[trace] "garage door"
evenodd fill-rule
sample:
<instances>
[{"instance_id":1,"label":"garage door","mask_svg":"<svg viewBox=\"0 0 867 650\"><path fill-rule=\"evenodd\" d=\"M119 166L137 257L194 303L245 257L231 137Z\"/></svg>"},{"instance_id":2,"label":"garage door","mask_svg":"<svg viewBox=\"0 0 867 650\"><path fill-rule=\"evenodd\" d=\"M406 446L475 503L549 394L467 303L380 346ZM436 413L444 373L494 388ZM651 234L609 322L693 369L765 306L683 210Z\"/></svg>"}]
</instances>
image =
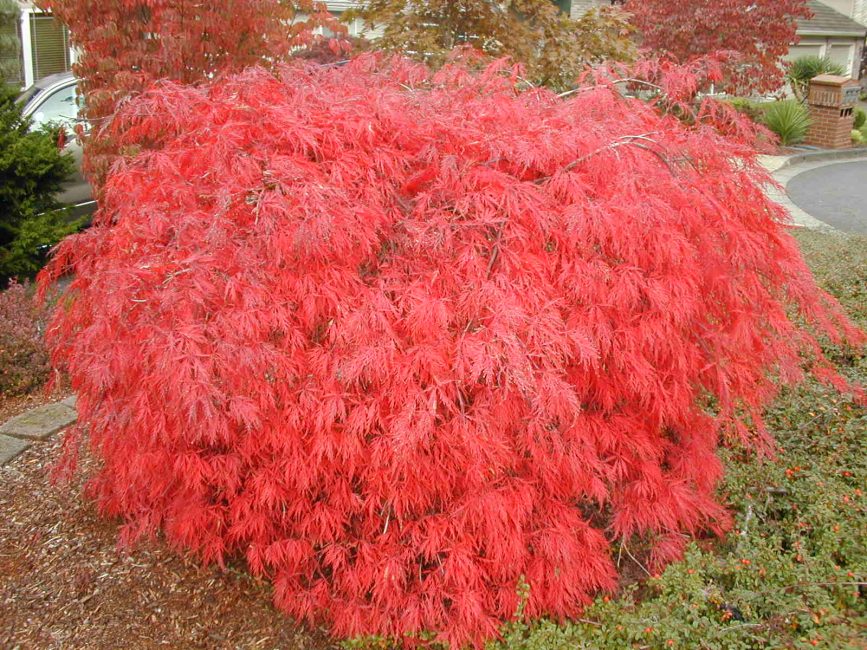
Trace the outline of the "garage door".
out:
<instances>
[{"instance_id":1,"label":"garage door","mask_svg":"<svg viewBox=\"0 0 867 650\"><path fill-rule=\"evenodd\" d=\"M789 61L793 61L799 58L807 56L821 56L822 46L819 44L800 44L791 47L788 54L785 58Z\"/></svg>"}]
</instances>

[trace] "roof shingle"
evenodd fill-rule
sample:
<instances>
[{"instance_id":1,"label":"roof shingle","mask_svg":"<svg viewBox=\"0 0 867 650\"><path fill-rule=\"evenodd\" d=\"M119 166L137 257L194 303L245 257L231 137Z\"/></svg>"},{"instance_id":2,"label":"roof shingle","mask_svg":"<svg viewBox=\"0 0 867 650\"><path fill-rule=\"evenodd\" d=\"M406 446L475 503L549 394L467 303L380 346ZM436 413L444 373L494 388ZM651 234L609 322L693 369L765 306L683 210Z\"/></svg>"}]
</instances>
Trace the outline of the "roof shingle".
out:
<instances>
[{"instance_id":1,"label":"roof shingle","mask_svg":"<svg viewBox=\"0 0 867 650\"><path fill-rule=\"evenodd\" d=\"M817 0L809 0L808 5L814 16L809 19L799 21L798 33L804 35L818 35L863 36L867 35L867 28L854 20Z\"/></svg>"}]
</instances>

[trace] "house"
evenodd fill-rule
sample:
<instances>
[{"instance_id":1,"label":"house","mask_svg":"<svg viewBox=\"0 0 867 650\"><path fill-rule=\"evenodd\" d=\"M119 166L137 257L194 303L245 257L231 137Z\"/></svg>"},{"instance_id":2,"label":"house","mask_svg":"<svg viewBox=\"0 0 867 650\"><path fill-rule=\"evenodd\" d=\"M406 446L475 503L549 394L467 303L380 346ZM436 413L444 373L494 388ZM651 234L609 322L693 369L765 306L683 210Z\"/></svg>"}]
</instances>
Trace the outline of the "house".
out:
<instances>
[{"instance_id":1,"label":"house","mask_svg":"<svg viewBox=\"0 0 867 650\"><path fill-rule=\"evenodd\" d=\"M31 85L35 81L51 74L68 71L75 60L75 51L71 46L67 28L52 16L38 9L28 0L17 0L21 10L17 33L21 46L18 60L12 62L13 76L6 81L25 87Z\"/></svg>"},{"instance_id":2,"label":"house","mask_svg":"<svg viewBox=\"0 0 867 650\"><path fill-rule=\"evenodd\" d=\"M867 35L867 0L810 0L808 4L814 15L810 19L799 21L798 32L800 39L797 45L791 47L787 60L793 60L806 55L826 56L835 62L841 64L850 76L857 79L861 76L862 61Z\"/></svg>"},{"instance_id":3,"label":"house","mask_svg":"<svg viewBox=\"0 0 867 650\"><path fill-rule=\"evenodd\" d=\"M7 82L19 84L23 87L31 85L34 81L54 73L68 71L75 60L75 52L71 45L67 28L52 16L38 9L28 0L17 0L21 11L17 34L21 46L18 59L13 63L14 75Z\"/></svg>"},{"instance_id":4,"label":"house","mask_svg":"<svg viewBox=\"0 0 867 650\"><path fill-rule=\"evenodd\" d=\"M867 0L821 0L824 4L839 12L851 18L860 24L867 25Z\"/></svg>"}]
</instances>

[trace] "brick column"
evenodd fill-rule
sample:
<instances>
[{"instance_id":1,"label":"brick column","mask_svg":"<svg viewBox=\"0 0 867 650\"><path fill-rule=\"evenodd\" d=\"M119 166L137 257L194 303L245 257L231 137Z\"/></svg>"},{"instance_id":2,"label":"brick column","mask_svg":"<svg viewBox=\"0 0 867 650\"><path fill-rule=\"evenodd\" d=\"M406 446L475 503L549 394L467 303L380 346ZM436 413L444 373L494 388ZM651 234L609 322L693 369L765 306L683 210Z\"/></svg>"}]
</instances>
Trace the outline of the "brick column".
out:
<instances>
[{"instance_id":1,"label":"brick column","mask_svg":"<svg viewBox=\"0 0 867 650\"><path fill-rule=\"evenodd\" d=\"M847 77L831 75L820 75L811 80L808 97L809 111L812 122L805 140L807 144L825 148L838 149L852 147L851 132L854 126L854 107L857 102L859 87L857 81Z\"/></svg>"},{"instance_id":2,"label":"brick column","mask_svg":"<svg viewBox=\"0 0 867 650\"><path fill-rule=\"evenodd\" d=\"M851 132L854 127L854 116L851 108L845 109L823 106L810 106L810 116L812 121L805 139L806 144L825 148L838 149L852 146L851 137ZM849 117L840 115L849 110Z\"/></svg>"}]
</instances>

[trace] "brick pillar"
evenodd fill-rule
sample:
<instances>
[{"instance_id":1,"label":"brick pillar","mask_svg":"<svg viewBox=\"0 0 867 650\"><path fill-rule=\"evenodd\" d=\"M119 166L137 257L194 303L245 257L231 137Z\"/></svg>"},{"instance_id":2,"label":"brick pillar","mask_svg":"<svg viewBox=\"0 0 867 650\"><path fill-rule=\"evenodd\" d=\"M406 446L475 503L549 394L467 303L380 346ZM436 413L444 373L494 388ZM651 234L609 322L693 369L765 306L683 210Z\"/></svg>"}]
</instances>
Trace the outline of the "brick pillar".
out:
<instances>
[{"instance_id":1,"label":"brick pillar","mask_svg":"<svg viewBox=\"0 0 867 650\"><path fill-rule=\"evenodd\" d=\"M812 122L806 136L805 143L814 146L833 149L852 147L851 132L854 127L854 115L851 108L839 108L823 106L810 106L809 109ZM844 114L848 111L848 115Z\"/></svg>"},{"instance_id":2,"label":"brick pillar","mask_svg":"<svg viewBox=\"0 0 867 650\"><path fill-rule=\"evenodd\" d=\"M825 148L836 149L852 147L851 132L854 126L854 107L857 102L859 88L857 82L847 77L828 75L820 75L811 80L808 99L810 116L812 121L805 140L806 144Z\"/></svg>"}]
</instances>

